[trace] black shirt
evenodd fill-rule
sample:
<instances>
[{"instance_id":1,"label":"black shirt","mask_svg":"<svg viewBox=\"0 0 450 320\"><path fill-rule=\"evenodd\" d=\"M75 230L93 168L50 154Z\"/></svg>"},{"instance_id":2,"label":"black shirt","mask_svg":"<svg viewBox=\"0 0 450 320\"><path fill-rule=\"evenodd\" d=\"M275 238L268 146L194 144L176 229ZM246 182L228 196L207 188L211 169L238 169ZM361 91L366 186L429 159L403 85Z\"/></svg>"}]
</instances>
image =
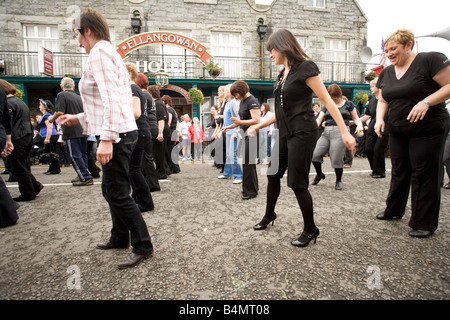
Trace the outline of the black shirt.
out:
<instances>
[{"instance_id":1,"label":"black shirt","mask_svg":"<svg viewBox=\"0 0 450 320\"><path fill-rule=\"evenodd\" d=\"M250 96L240 102L239 112L239 116L241 120L251 120L252 118L250 111L252 109L260 109L260 105L257 99L252 95L250 95ZM240 125L240 127L245 133L249 127L248 125Z\"/></svg>"},{"instance_id":2,"label":"black shirt","mask_svg":"<svg viewBox=\"0 0 450 320\"><path fill-rule=\"evenodd\" d=\"M5 144L6 136L7 135L11 134L11 119L8 106L7 105L7 100L6 95L2 89L0 87L0 152L2 152L4 148Z\"/></svg>"},{"instance_id":3,"label":"black shirt","mask_svg":"<svg viewBox=\"0 0 450 320\"><path fill-rule=\"evenodd\" d=\"M352 118L351 113L355 108L355 105L350 101L345 101L344 105L339 108L338 108L342 116L346 126L349 126L349 123ZM326 108L327 107L322 107L321 111L325 114L324 120L327 126L337 125L335 121L329 112Z\"/></svg>"},{"instance_id":4,"label":"black shirt","mask_svg":"<svg viewBox=\"0 0 450 320\"><path fill-rule=\"evenodd\" d=\"M406 118L414 106L428 96L440 89L440 85L432 79L440 70L450 65L450 61L445 55L435 52L419 53L415 58L406 72L400 79L397 79L394 65L390 65L383 70L380 75L377 83L377 87L382 89L383 98L387 101L389 108L388 110L390 125L397 126L407 126L425 124L430 121L441 119L448 118L449 116L444 103L432 106L428 110L423 120L416 123L412 123Z\"/></svg>"},{"instance_id":5,"label":"black shirt","mask_svg":"<svg viewBox=\"0 0 450 320\"><path fill-rule=\"evenodd\" d=\"M290 72L282 85L281 80L284 70L280 74L277 79L274 90L275 102L275 110L277 122L277 126L280 131L280 136L290 135L297 132L316 130L317 124L312 106L313 98L313 90L306 84L306 80L311 77L319 75L320 71L315 63L309 60L299 62L291 67ZM281 96L283 100L281 102Z\"/></svg>"},{"instance_id":6,"label":"black shirt","mask_svg":"<svg viewBox=\"0 0 450 320\"><path fill-rule=\"evenodd\" d=\"M135 84L131 84L132 95L133 97L137 97L140 99L141 111L141 115L136 121L137 126L139 131L146 130L150 130L150 124L147 118L147 98L145 97L143 92L139 86Z\"/></svg>"},{"instance_id":7,"label":"black shirt","mask_svg":"<svg viewBox=\"0 0 450 320\"><path fill-rule=\"evenodd\" d=\"M157 121L164 120L165 125L164 128L163 135L166 139L166 137L170 137L171 135L170 129L168 123L168 118L169 118L167 109L163 101L159 98L155 101L156 107L156 117Z\"/></svg>"},{"instance_id":8,"label":"black shirt","mask_svg":"<svg viewBox=\"0 0 450 320\"><path fill-rule=\"evenodd\" d=\"M156 108L156 105L151 95L147 90L144 90L142 91L147 100L147 118L150 124L150 127L153 129L157 128Z\"/></svg>"},{"instance_id":9,"label":"black shirt","mask_svg":"<svg viewBox=\"0 0 450 320\"><path fill-rule=\"evenodd\" d=\"M376 134L374 128L374 127L376 123L376 112L378 101L377 97L373 97L369 102L367 106L365 111L365 115L369 115L371 118L369 125L368 132L368 134ZM384 121L385 119L385 128L383 132L380 133L384 136L388 136L388 116L386 115Z\"/></svg>"},{"instance_id":10,"label":"black shirt","mask_svg":"<svg viewBox=\"0 0 450 320\"><path fill-rule=\"evenodd\" d=\"M172 114L172 118L170 126L171 131L173 132L177 127L178 117L176 112L173 107L169 107L167 108L168 112Z\"/></svg>"},{"instance_id":11,"label":"black shirt","mask_svg":"<svg viewBox=\"0 0 450 320\"><path fill-rule=\"evenodd\" d=\"M33 129L30 118L30 114L28 106L20 99L16 96L12 96L7 98L8 106L12 112L12 121L11 140L13 141L24 137L25 136L33 133Z\"/></svg>"},{"instance_id":12,"label":"black shirt","mask_svg":"<svg viewBox=\"0 0 450 320\"><path fill-rule=\"evenodd\" d=\"M76 93L72 90L68 90L58 93L56 98L55 105L55 111L63 112L63 114L76 114L83 113L83 105L81 97ZM63 139L68 139L79 138L83 137L83 130L80 124L72 126L68 126L62 125L61 127L63 135Z\"/></svg>"}]
</instances>

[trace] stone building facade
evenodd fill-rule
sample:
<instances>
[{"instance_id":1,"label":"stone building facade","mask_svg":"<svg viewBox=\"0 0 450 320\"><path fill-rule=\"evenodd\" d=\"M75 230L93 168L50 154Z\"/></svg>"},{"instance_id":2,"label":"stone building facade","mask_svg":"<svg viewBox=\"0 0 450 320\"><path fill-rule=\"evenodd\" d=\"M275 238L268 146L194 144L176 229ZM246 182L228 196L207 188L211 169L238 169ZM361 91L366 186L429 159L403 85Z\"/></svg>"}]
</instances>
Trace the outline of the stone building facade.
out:
<instances>
[{"instance_id":1,"label":"stone building facade","mask_svg":"<svg viewBox=\"0 0 450 320\"><path fill-rule=\"evenodd\" d=\"M270 100L273 83L279 69L271 61L264 45L271 33L278 28L286 28L292 31L311 58L319 64L325 82L339 82L346 88L349 95L366 86L363 75L364 68L361 64L360 53L367 41L367 19L356 0L274 0L269 4L262 4L264 0L174 0L170 1L152 0L103 0L89 1L79 0L69 1L55 0L51 3L47 0L1 0L0 21L0 60L5 60L6 70L2 77L15 82L24 89L30 105L35 104L36 94L51 96L56 96L61 78L66 73L72 74L76 80L80 76L84 57L71 29L72 19L86 7L91 6L104 15L111 29L112 42L116 45L140 32L168 31L184 35L202 43L223 68L223 73L216 80L203 73L185 71L190 68L201 70L202 65L191 52L163 45L150 45L135 51L129 60L138 63L142 72L147 71L151 82L154 76L148 63L151 59L161 61L162 56L184 56L183 72L170 74L170 83L187 90L192 86L200 88L211 106L217 94L217 87L240 78L249 82L253 94L263 101ZM31 65L32 56L41 45L54 52L55 56L72 54L78 57L70 62L56 62L58 69L52 78L43 77ZM267 26L267 32L262 39L257 30L259 25ZM185 106L177 111L183 113L190 108L180 96L179 104ZM132 28L131 22L133 18L141 25L139 31ZM170 92L176 99L178 94ZM29 54L18 58L24 52Z\"/></svg>"}]
</instances>

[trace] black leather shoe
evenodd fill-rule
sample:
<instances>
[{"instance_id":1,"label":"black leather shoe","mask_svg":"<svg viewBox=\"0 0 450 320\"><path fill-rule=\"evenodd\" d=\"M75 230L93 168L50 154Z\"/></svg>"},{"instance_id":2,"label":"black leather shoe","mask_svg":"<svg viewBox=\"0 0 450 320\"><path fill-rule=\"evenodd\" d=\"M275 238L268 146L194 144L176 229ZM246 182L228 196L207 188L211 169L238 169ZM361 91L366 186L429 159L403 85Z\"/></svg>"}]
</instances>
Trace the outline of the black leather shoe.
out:
<instances>
[{"instance_id":1,"label":"black leather shoe","mask_svg":"<svg viewBox=\"0 0 450 320\"><path fill-rule=\"evenodd\" d=\"M301 235L298 239L292 241L291 243L293 246L302 247L306 247L314 238L314 244L316 243L317 237L318 237L320 233L318 228L316 228L316 230L311 234L304 232Z\"/></svg>"},{"instance_id":2,"label":"black leather shoe","mask_svg":"<svg viewBox=\"0 0 450 320\"><path fill-rule=\"evenodd\" d=\"M277 217L276 213L275 212L274 215L267 219L264 217L261 222L260 222L253 227L254 230L262 230L266 229L267 225L268 226L271 222L273 227L274 223L274 221Z\"/></svg>"},{"instance_id":3,"label":"black leather shoe","mask_svg":"<svg viewBox=\"0 0 450 320\"><path fill-rule=\"evenodd\" d=\"M35 189L36 196L41 192L44 187L44 185L40 183L39 182L39 186Z\"/></svg>"},{"instance_id":4,"label":"black leather shoe","mask_svg":"<svg viewBox=\"0 0 450 320\"><path fill-rule=\"evenodd\" d=\"M380 174L372 174L371 177L376 179L379 178L385 178L385 176Z\"/></svg>"},{"instance_id":5,"label":"black leather shoe","mask_svg":"<svg viewBox=\"0 0 450 320\"><path fill-rule=\"evenodd\" d=\"M376 215L376 218L380 220L392 220L401 219L401 217L394 216L390 217L386 216L384 211Z\"/></svg>"},{"instance_id":6,"label":"black leather shoe","mask_svg":"<svg viewBox=\"0 0 450 320\"><path fill-rule=\"evenodd\" d=\"M122 261L118 264L118 268L120 269L124 269L129 268L135 266L141 262L142 261L153 255L153 248L152 251L149 252L143 255L139 255L134 253L132 253L129 255Z\"/></svg>"},{"instance_id":7,"label":"black leather shoe","mask_svg":"<svg viewBox=\"0 0 450 320\"><path fill-rule=\"evenodd\" d=\"M337 181L335 185L335 189L338 190L342 190L342 182L338 181Z\"/></svg>"},{"instance_id":8,"label":"black leather shoe","mask_svg":"<svg viewBox=\"0 0 450 320\"><path fill-rule=\"evenodd\" d=\"M21 195L12 199L17 202L27 201L31 201L35 199L36 198L26 198Z\"/></svg>"},{"instance_id":9,"label":"black leather shoe","mask_svg":"<svg viewBox=\"0 0 450 320\"><path fill-rule=\"evenodd\" d=\"M321 175L316 175L315 179L314 180L311 184L313 185L317 185L320 181L325 179L325 175L323 174Z\"/></svg>"},{"instance_id":10,"label":"black leather shoe","mask_svg":"<svg viewBox=\"0 0 450 320\"><path fill-rule=\"evenodd\" d=\"M109 241L105 241L107 242L98 243L96 247L98 249L104 250L113 249L128 249L130 246L130 244L124 245L118 245L114 244Z\"/></svg>"},{"instance_id":11,"label":"black leather shoe","mask_svg":"<svg viewBox=\"0 0 450 320\"><path fill-rule=\"evenodd\" d=\"M242 199L244 200L248 200L256 197L256 195L250 196L244 196L243 194Z\"/></svg>"},{"instance_id":12,"label":"black leather shoe","mask_svg":"<svg viewBox=\"0 0 450 320\"><path fill-rule=\"evenodd\" d=\"M424 238L431 236L434 232L435 231L421 230L411 230L409 233L409 234L411 237Z\"/></svg>"}]
</instances>

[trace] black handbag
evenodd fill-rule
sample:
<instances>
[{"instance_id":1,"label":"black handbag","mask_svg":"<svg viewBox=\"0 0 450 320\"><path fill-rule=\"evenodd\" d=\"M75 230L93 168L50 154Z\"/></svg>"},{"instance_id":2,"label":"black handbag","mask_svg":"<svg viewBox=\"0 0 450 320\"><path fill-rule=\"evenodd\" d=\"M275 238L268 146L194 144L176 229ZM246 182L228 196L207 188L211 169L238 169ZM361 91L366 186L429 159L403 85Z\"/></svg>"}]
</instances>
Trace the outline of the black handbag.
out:
<instances>
[{"instance_id":1,"label":"black handbag","mask_svg":"<svg viewBox=\"0 0 450 320\"><path fill-rule=\"evenodd\" d=\"M51 152L52 153L44 153L39 156L39 163L46 164L46 163L50 163L54 160L58 160L59 159L59 155L55 153Z\"/></svg>"}]
</instances>

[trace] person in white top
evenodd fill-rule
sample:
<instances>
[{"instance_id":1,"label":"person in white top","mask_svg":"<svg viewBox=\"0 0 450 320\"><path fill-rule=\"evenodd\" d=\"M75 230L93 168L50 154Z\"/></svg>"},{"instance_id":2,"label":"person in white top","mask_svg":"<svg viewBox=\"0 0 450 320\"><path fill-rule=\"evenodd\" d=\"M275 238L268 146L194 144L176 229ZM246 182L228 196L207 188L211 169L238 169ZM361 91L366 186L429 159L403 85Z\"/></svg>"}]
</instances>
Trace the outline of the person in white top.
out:
<instances>
[{"instance_id":1,"label":"person in white top","mask_svg":"<svg viewBox=\"0 0 450 320\"><path fill-rule=\"evenodd\" d=\"M95 135L99 141L97 152L97 159L102 164L103 172L102 191L110 209L112 221L111 238L107 241L97 244L97 248L104 250L118 248L128 248L131 242L133 249L131 254L118 264L119 269L133 267L153 254L153 247L146 224L138 207L131 196L131 184L129 172L131 154L138 138L137 127L133 111L131 85L130 76L123 61L110 42L109 29L105 19L101 14L90 8L86 8L73 23L73 30L80 46L84 48L89 55L85 71L80 81L79 88L85 112L77 115L62 115L59 119L59 124L68 126L80 123L85 133Z\"/></svg>"}]
</instances>

